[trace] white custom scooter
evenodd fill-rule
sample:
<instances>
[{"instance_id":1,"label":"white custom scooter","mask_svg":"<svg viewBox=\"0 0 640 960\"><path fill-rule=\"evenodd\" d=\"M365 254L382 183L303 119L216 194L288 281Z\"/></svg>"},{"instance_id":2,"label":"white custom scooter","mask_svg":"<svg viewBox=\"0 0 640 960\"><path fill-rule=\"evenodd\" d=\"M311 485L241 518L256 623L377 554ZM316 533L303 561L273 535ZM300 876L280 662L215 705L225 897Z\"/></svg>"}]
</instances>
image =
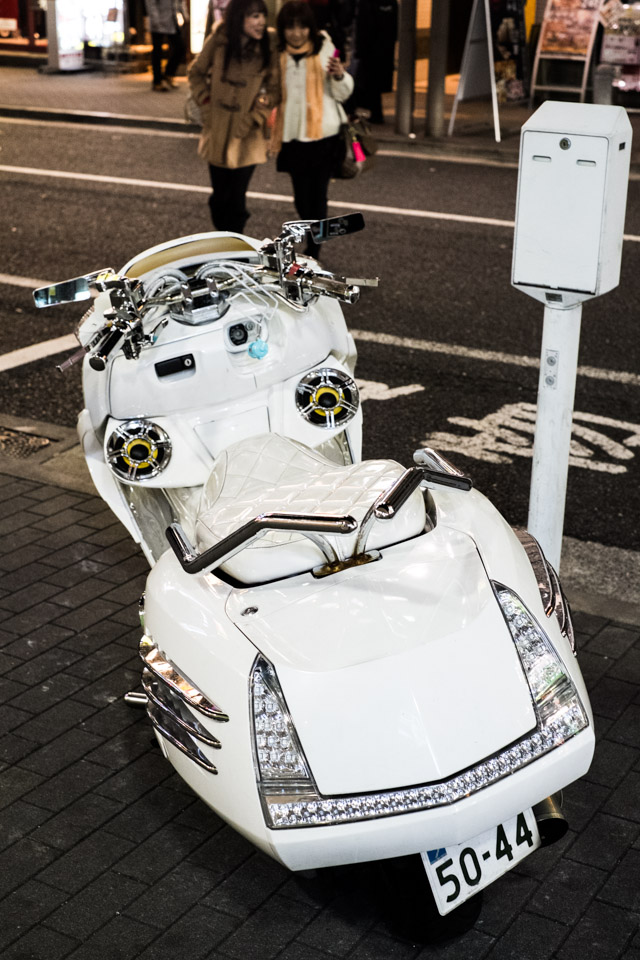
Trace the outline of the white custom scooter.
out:
<instances>
[{"instance_id":1,"label":"white custom scooter","mask_svg":"<svg viewBox=\"0 0 640 960\"><path fill-rule=\"evenodd\" d=\"M585 686L576 661L570 617L558 580L531 536L515 533L465 476L431 449L417 451L409 470L394 461L360 461L361 419L354 376L355 349L336 300L355 302L358 286L295 257L293 244L309 230L317 241L362 227L362 218L357 215L315 223L286 223L279 238L262 244L238 235L206 234L177 240L143 252L115 275L111 270L36 291L38 306L99 295L79 328L86 404L78 424L85 455L98 491L142 547L150 563L140 648L145 705L164 754L180 775L218 814L265 852L294 871L420 854L439 914L446 915L567 827L558 808L558 791L588 771L594 748L593 722Z\"/></svg>"}]
</instances>

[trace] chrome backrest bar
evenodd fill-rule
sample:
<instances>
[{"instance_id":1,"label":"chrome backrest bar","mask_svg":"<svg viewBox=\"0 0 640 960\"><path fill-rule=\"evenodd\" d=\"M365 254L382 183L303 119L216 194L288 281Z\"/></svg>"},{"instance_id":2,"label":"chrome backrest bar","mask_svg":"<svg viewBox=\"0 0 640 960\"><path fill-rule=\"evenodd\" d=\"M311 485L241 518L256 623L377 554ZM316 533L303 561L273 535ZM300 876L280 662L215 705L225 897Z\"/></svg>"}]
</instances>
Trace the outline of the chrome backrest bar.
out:
<instances>
[{"instance_id":1,"label":"chrome backrest bar","mask_svg":"<svg viewBox=\"0 0 640 960\"><path fill-rule=\"evenodd\" d=\"M420 485L424 482L453 487L468 492L473 486L471 479L465 476L456 468L429 448L422 451L417 451L414 455L417 465L408 469L385 491L380 495L367 511L361 523L354 554L359 555L365 552L369 534L375 520L390 520L402 507ZM421 454L425 453L423 465Z\"/></svg>"},{"instance_id":2,"label":"chrome backrest bar","mask_svg":"<svg viewBox=\"0 0 640 960\"><path fill-rule=\"evenodd\" d=\"M193 547L181 526L175 522L166 529L167 538L182 567L187 573L194 574L205 570L211 571L220 566L233 556L270 531L279 530L290 532L342 535L354 533L358 526L357 521L351 516L337 517L333 516L271 513L257 516L201 554Z\"/></svg>"},{"instance_id":3,"label":"chrome backrest bar","mask_svg":"<svg viewBox=\"0 0 640 960\"><path fill-rule=\"evenodd\" d=\"M473 487L472 480L453 467L453 473L439 468L447 461L442 460L437 470L430 466L420 464L406 470L378 499L374 505L375 518L381 520L391 519L394 515L404 504L418 487L424 482L454 487L464 491L468 491Z\"/></svg>"},{"instance_id":4,"label":"chrome backrest bar","mask_svg":"<svg viewBox=\"0 0 640 960\"><path fill-rule=\"evenodd\" d=\"M385 491L379 496L374 505L375 518L381 520L391 519L420 485L424 478L424 470L418 466L408 469Z\"/></svg>"},{"instance_id":5,"label":"chrome backrest bar","mask_svg":"<svg viewBox=\"0 0 640 960\"><path fill-rule=\"evenodd\" d=\"M424 447L415 451L413 455L414 463L423 470L423 478L426 482L455 488L465 491L471 490L473 486L472 480L456 467L446 458L430 447Z\"/></svg>"}]
</instances>

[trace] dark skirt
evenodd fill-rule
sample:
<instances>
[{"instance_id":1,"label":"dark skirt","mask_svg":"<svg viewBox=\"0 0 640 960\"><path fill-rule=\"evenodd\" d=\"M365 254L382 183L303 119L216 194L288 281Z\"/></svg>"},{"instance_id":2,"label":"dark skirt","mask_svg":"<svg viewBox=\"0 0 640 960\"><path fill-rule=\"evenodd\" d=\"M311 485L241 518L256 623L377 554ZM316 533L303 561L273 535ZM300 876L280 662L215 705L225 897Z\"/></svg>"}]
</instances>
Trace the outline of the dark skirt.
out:
<instances>
[{"instance_id":1,"label":"dark skirt","mask_svg":"<svg viewBox=\"0 0 640 960\"><path fill-rule=\"evenodd\" d=\"M334 171L341 161L341 154L343 150L343 139L340 134L308 142L295 140L283 143L276 161L276 169L280 172L295 173L305 171L329 175Z\"/></svg>"}]
</instances>

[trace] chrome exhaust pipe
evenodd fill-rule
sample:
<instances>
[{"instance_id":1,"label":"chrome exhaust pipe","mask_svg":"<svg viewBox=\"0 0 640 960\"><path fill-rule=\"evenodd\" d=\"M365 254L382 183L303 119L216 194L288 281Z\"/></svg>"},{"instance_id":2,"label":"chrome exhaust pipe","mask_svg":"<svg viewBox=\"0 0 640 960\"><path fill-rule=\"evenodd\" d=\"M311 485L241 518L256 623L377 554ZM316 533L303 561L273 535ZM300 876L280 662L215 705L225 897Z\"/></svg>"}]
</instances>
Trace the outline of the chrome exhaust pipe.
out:
<instances>
[{"instance_id":1,"label":"chrome exhaust pipe","mask_svg":"<svg viewBox=\"0 0 640 960\"><path fill-rule=\"evenodd\" d=\"M560 840L566 833L568 829L568 823L561 812L562 798L563 793L559 792L548 797L532 807L539 831L542 846L547 846Z\"/></svg>"}]
</instances>

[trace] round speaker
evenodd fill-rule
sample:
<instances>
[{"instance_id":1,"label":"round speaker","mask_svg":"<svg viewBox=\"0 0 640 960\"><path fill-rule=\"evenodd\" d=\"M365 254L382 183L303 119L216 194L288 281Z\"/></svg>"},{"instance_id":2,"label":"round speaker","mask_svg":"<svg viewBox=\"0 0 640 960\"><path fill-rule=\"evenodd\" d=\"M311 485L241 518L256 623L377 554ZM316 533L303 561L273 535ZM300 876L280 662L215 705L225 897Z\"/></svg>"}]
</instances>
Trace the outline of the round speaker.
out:
<instances>
[{"instance_id":1,"label":"round speaker","mask_svg":"<svg viewBox=\"0 0 640 960\"><path fill-rule=\"evenodd\" d=\"M155 423L144 420L131 420L120 423L112 432L107 440L106 451L106 459L112 471L121 479L130 482L147 480L156 476L168 465L171 455L171 442L166 432Z\"/></svg>"},{"instance_id":2,"label":"round speaker","mask_svg":"<svg viewBox=\"0 0 640 960\"><path fill-rule=\"evenodd\" d=\"M322 368L306 374L299 382L296 388L296 405L300 414L309 422L322 428L331 429L344 425L354 417L358 409L359 403L358 389L353 379L342 371L330 368Z\"/></svg>"}]
</instances>

